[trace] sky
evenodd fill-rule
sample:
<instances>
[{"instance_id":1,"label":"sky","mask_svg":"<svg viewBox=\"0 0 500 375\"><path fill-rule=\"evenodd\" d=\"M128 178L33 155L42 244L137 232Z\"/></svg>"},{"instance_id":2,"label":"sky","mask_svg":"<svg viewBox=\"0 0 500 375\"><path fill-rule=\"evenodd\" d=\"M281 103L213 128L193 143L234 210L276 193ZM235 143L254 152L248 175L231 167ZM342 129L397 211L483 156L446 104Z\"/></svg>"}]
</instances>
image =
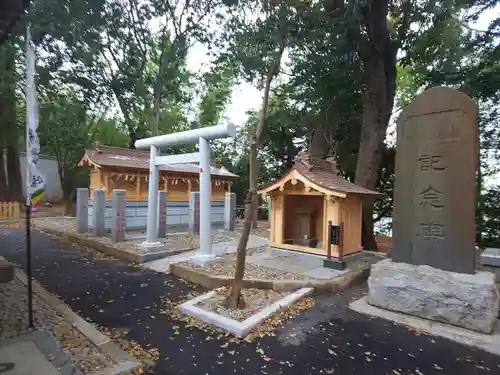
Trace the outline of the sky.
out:
<instances>
[{"instance_id":1,"label":"sky","mask_svg":"<svg viewBox=\"0 0 500 375\"><path fill-rule=\"evenodd\" d=\"M247 118L246 111L259 108L262 100L262 93L251 84L247 83L240 83L234 87L230 103L226 109L223 116L228 118L228 120L236 125L243 125ZM210 66L210 60L207 48L197 42L188 52L187 67L191 71L197 72L199 71L204 72L208 70Z\"/></svg>"},{"instance_id":2,"label":"sky","mask_svg":"<svg viewBox=\"0 0 500 375\"><path fill-rule=\"evenodd\" d=\"M234 89L232 94L231 101L224 114L225 117L236 125L242 125L248 117L245 113L249 110L260 108L262 97L262 92L258 90L252 85L248 83L239 83ZM187 65L189 70L194 71L206 71L209 67L210 60L207 49L202 45L196 44L189 50ZM491 21L495 18L500 11L500 4L493 9L485 12L477 22L470 26L479 30L485 30Z\"/></svg>"}]
</instances>

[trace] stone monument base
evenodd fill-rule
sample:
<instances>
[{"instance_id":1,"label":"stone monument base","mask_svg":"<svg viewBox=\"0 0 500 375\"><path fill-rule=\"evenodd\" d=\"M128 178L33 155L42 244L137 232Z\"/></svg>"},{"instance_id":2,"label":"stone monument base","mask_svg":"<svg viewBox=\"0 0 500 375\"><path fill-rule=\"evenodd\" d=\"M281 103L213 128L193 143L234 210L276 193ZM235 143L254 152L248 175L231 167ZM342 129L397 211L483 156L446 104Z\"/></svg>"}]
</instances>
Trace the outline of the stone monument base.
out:
<instances>
[{"instance_id":1,"label":"stone monument base","mask_svg":"<svg viewBox=\"0 0 500 375\"><path fill-rule=\"evenodd\" d=\"M489 272L478 272L473 275L445 271L424 265L413 265L405 263L397 263L387 258L371 266L371 273L368 281L369 291L367 299L369 304L386 309L458 326L475 331L491 334L493 332L499 311L500 298L496 285L496 279L494 274Z\"/></svg>"}]
</instances>

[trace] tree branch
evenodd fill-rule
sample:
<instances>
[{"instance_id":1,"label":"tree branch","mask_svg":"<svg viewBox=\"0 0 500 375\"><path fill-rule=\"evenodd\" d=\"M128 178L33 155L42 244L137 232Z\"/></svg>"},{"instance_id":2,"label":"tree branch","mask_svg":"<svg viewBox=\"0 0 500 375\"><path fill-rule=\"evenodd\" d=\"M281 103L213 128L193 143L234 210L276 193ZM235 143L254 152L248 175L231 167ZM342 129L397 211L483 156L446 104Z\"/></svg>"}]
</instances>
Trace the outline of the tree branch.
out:
<instances>
[{"instance_id":1,"label":"tree branch","mask_svg":"<svg viewBox=\"0 0 500 375\"><path fill-rule=\"evenodd\" d=\"M412 7L411 0L404 0L403 4L402 5L402 13L403 15L401 24L398 31L397 30L397 35L395 47L397 49L401 48L403 41L406 39L409 28L410 22L410 14Z\"/></svg>"}]
</instances>

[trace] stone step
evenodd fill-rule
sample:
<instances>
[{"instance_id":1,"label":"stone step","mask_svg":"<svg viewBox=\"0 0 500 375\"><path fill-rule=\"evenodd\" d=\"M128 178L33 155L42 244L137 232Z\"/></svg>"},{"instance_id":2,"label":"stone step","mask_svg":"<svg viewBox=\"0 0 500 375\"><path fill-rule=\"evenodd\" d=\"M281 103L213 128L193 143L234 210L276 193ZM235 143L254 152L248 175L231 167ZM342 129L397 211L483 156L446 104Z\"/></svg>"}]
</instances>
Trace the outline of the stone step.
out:
<instances>
[{"instance_id":1,"label":"stone step","mask_svg":"<svg viewBox=\"0 0 500 375\"><path fill-rule=\"evenodd\" d=\"M0 283L4 283L9 282L13 280L15 276L15 266L4 258L0 256Z\"/></svg>"}]
</instances>

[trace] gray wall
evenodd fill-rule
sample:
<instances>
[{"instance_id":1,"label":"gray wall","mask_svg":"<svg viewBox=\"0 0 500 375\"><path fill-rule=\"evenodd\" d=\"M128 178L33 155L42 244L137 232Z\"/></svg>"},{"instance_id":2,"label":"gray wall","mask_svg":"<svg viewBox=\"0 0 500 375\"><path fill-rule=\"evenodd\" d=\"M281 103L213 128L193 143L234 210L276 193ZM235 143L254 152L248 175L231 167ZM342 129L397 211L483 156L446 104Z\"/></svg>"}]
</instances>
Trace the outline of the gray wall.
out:
<instances>
[{"instance_id":1,"label":"gray wall","mask_svg":"<svg viewBox=\"0 0 500 375\"><path fill-rule=\"evenodd\" d=\"M147 211L148 201L141 202L126 202L125 217L125 226L127 230L145 230L147 225ZM189 202L167 202L166 215L167 228L188 229L189 211ZM212 225L217 226L223 226L224 222L224 201L220 202L212 202L211 219L212 217ZM112 201L106 201L105 222L105 230L110 232L112 219L111 213ZM91 229L92 221L93 201L89 199L88 207L89 229Z\"/></svg>"},{"instance_id":2,"label":"gray wall","mask_svg":"<svg viewBox=\"0 0 500 375\"><path fill-rule=\"evenodd\" d=\"M40 155L39 160L39 169L45 178L46 186L44 201L56 202L62 200L63 194L59 174L57 161L55 157L43 155ZM20 152L20 166L22 178L23 194L26 195L26 156L25 152Z\"/></svg>"}]
</instances>

